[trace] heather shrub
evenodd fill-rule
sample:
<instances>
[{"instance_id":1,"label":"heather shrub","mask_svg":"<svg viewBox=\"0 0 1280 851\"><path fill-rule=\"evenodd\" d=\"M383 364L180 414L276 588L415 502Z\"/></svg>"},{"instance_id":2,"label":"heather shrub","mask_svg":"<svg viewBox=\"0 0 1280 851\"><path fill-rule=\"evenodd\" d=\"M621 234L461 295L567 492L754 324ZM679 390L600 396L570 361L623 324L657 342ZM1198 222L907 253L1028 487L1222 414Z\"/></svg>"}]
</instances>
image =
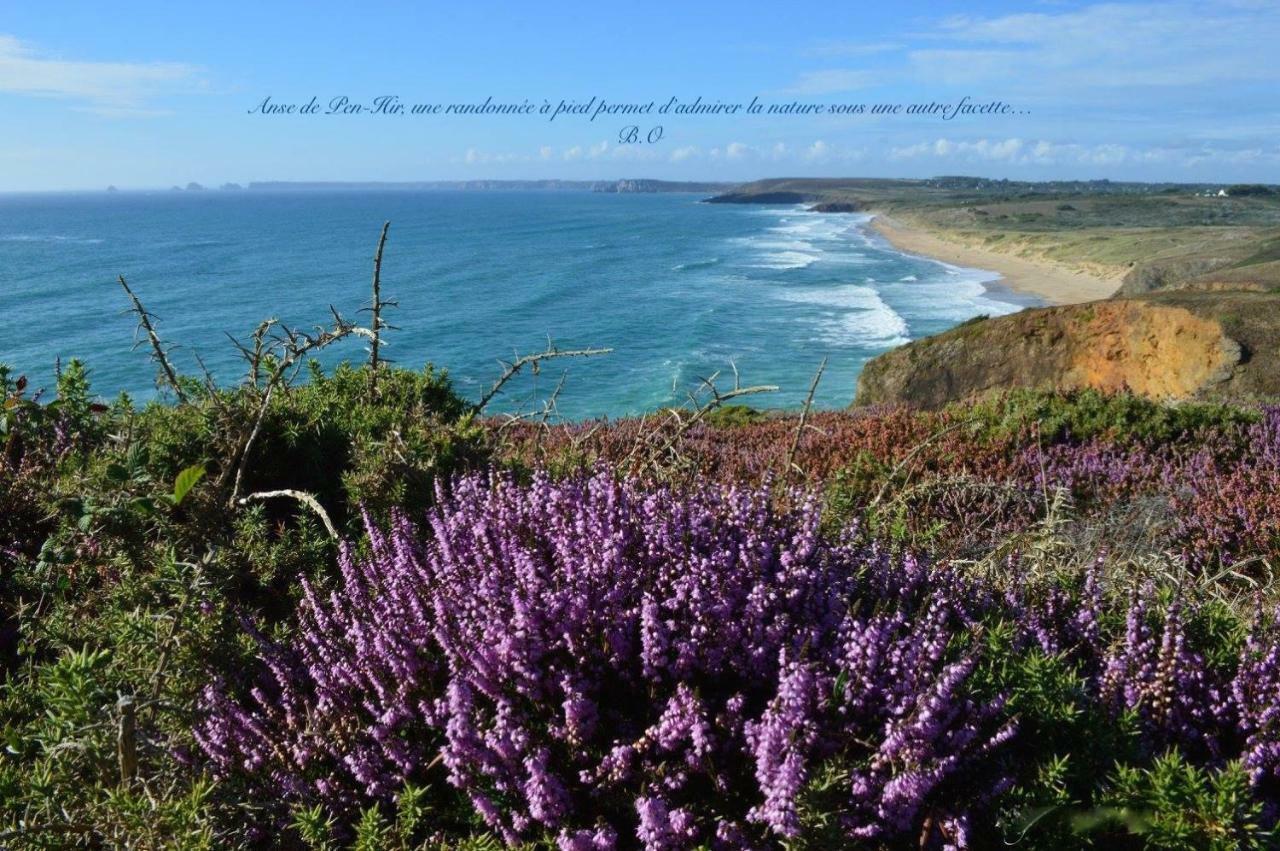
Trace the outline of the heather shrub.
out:
<instances>
[{"instance_id":1,"label":"heather shrub","mask_svg":"<svg viewBox=\"0 0 1280 851\"><path fill-rule=\"evenodd\" d=\"M495 439L497 458L514 469L546 468L562 476L604 464L654 481L754 483L785 475L826 493L829 529L852 523L915 547L951 556L977 559L1044 519L1058 492L1068 496L1078 539L1128 542L1144 552L1176 551L1208 574L1224 568L1249 577L1267 576L1280 555L1280 505L1267 496L1280 486L1274 414L1270 408L1245 409L1203 404L1164 405L1130 396L1083 392L1061 396L1040 392L1017 392L932 413L897 409L814 413L797 439L797 417L775 417L723 427L704 421L684 434L667 467L637 466L637 449L652 426L641 420L545 427L505 427Z\"/></svg>"},{"instance_id":2,"label":"heather shrub","mask_svg":"<svg viewBox=\"0 0 1280 851\"><path fill-rule=\"evenodd\" d=\"M221 771L250 774L303 801L317 800L348 815L368 798L388 800L405 781L429 782L421 773L439 747L449 782L463 790L491 828L513 842L549 833L567 847L637 836L651 848L713 842L735 848L752 837L798 834L797 800L816 757L838 753L863 766L847 805L860 811L855 829L870 837L918 831L920 811L935 794L957 825L968 818L969 792L945 781L960 768L994 771L1010 726L964 694L974 661L949 638L971 614L958 576L927 581L919 564L895 562L874 548L822 542L813 503L778 513L766 491L710 490L688 495L640 489L603 474L556 484L541 476L525 489L505 480L461 479L430 518L434 536L425 541L403 520L386 536L373 532L372 558L362 563L345 556L343 587L328 599L309 591L296 646L264 645L269 674L242 706L212 687L199 740ZM894 788L898 758L936 768L938 776L907 793ZM903 729L876 749L863 744L894 717ZM875 816L881 805L893 808L891 824ZM863 589L871 598L852 607Z\"/></svg>"},{"instance_id":3,"label":"heather shrub","mask_svg":"<svg viewBox=\"0 0 1280 851\"><path fill-rule=\"evenodd\" d=\"M553 839L561 848L768 847L784 841L803 847L968 847L1021 832L1074 842L1084 818L1026 824L1026 814L1043 807L1098 812L1131 805L1165 833L1156 847L1185 847L1229 824L1227 835L1260 842L1278 814L1280 637L1273 618L1259 614L1249 627L1223 606L1149 583L1117 587L1100 569L1042 575L1016 557L997 574L923 562L850 537L822 537L819 504L798 494L780 502L766 489L708 486L687 490L644 486L603 471L556 482L539 474L525 487L501 476L458 479L427 517L428 536L402 518L384 531L371 527L368 557L344 551L341 582L328 594L309 587L293 639L259 639L262 665L254 681L223 680L206 689L197 737L214 770L228 781L282 794L297 806L315 807L350 832L377 804L390 807L405 785L455 788L507 844ZM1133 826L1101 819L1090 835L1119 838ZM1172 753L1189 768L1170 773L1161 756Z\"/></svg>"},{"instance_id":4,"label":"heather shrub","mask_svg":"<svg viewBox=\"0 0 1280 851\"><path fill-rule=\"evenodd\" d=\"M1178 518L1176 533L1179 541L1193 559L1202 563L1224 562L1229 565L1241 562L1260 561L1274 569L1280 555L1280 512L1274 495L1280 492L1280 408L1264 408L1261 420L1244 430L1243 441L1247 448L1240 458L1205 446L1194 454L1171 481L1174 507Z\"/></svg>"}]
</instances>

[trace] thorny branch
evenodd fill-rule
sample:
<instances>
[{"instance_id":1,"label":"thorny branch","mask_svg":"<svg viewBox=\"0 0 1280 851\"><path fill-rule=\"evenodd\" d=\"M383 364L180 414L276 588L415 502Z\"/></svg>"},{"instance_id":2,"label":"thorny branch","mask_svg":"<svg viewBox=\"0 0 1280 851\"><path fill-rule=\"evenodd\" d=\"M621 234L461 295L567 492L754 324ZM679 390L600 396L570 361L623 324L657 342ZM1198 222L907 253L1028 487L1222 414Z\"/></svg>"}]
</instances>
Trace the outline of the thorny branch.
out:
<instances>
[{"instance_id":1,"label":"thorny branch","mask_svg":"<svg viewBox=\"0 0 1280 851\"><path fill-rule=\"evenodd\" d=\"M729 402L745 396L778 391L777 385L762 385L740 387L738 372L734 366L734 388L722 393L715 383L719 376L718 372L700 380L698 389L689 394L690 403L695 407L690 413L674 408L667 410L668 417L675 424L671 434L661 444L662 428L656 428L651 434L643 431L623 464L630 465L633 459L643 451L642 466L655 468L662 458L672 453L689 430L709 414ZM697 394L705 390L710 396L706 402L699 403Z\"/></svg>"},{"instance_id":2,"label":"thorny branch","mask_svg":"<svg viewBox=\"0 0 1280 851\"><path fill-rule=\"evenodd\" d=\"M153 316L146 310L138 297L130 287L123 275L119 275L117 280L132 302L132 312L137 315L140 326L147 335L151 346L153 358L160 367L166 382L174 391L180 401L186 402L187 398L174 368L168 359L165 348L152 322Z\"/></svg>"},{"instance_id":3,"label":"thorny branch","mask_svg":"<svg viewBox=\"0 0 1280 851\"><path fill-rule=\"evenodd\" d=\"M275 319L264 322L255 333L253 350L241 345L241 351L249 357L254 386L258 386L258 378L265 368L266 376L252 428L238 450L234 483L228 502L235 503L238 498L252 448L259 435L274 392L283 383L287 384L308 355L352 335L371 337L372 332L347 321L331 306L334 323L331 328L317 327L313 334L280 325ZM228 467L218 481L224 483ZM280 329L273 334L267 334L272 327Z\"/></svg>"},{"instance_id":4,"label":"thorny branch","mask_svg":"<svg viewBox=\"0 0 1280 851\"><path fill-rule=\"evenodd\" d=\"M381 294L381 270L384 250L391 221L386 221L383 226L374 257L374 264L372 280L372 303L370 309L372 316L371 328L369 389L371 397L376 395L382 330L389 327L382 318L382 308L390 306L395 306L395 302L383 301Z\"/></svg>"},{"instance_id":5,"label":"thorny branch","mask_svg":"<svg viewBox=\"0 0 1280 851\"><path fill-rule=\"evenodd\" d=\"M828 363L828 359L824 357L813 378L789 449L784 470L784 477L789 477L792 471L803 473L795 464L795 460L803 433L806 427L816 389Z\"/></svg>"},{"instance_id":6,"label":"thorny branch","mask_svg":"<svg viewBox=\"0 0 1280 851\"><path fill-rule=\"evenodd\" d=\"M559 358L596 356L611 353L613 348L590 348L574 350L562 350L549 343L547 349L537 353L521 356L510 362L499 361L505 367L502 374L474 407L477 413L482 412L487 406L502 390L505 385L526 367L530 367L533 373L537 374L543 361Z\"/></svg>"}]
</instances>

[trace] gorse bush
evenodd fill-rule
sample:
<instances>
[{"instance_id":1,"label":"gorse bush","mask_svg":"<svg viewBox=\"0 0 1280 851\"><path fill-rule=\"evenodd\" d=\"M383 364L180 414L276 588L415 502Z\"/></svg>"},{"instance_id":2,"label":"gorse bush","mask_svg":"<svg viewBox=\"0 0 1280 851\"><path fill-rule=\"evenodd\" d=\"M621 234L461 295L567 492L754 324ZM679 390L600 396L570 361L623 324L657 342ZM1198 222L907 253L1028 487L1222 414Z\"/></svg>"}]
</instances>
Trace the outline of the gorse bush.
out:
<instances>
[{"instance_id":1,"label":"gorse bush","mask_svg":"<svg viewBox=\"0 0 1280 851\"><path fill-rule=\"evenodd\" d=\"M562 848L744 848L790 842L827 847L971 847L1021 833L1072 848L1083 836L1140 837L1154 848L1262 844L1280 813L1280 628L1266 611L1245 623L1220 604L1149 583L1109 588L1098 565L1081 574L1030 579L1016 562L999 578L897 555L851 536L823 537L819 504L795 493L784 510L770 490L710 485L686 491L644 485L603 472L555 482L540 474L526 487L502 477L459 478L428 515L428 535L401 518L385 531L371 526L367 558L343 551L340 583L328 595L308 587L295 638L260 641L263 666L255 682L226 678L206 689L197 739L217 773L260 794L270 790L303 808L319 805L340 829L381 801L389 806L403 788L454 786L506 842L554 841ZM1038 808L1061 816L1025 821Z\"/></svg>"},{"instance_id":2,"label":"gorse bush","mask_svg":"<svg viewBox=\"0 0 1280 851\"><path fill-rule=\"evenodd\" d=\"M1109 439L1124 443L1159 444L1177 443L1226 426L1252 424L1259 418L1255 412L1225 405L1204 403L1164 404L1136 395L1107 393L1090 389L1061 394L1019 389L967 404L951 406L950 411L980 424L982 432L991 437L1021 437L1031 434L1045 443L1057 443L1068 439L1076 442Z\"/></svg>"},{"instance_id":3,"label":"gorse bush","mask_svg":"<svg viewBox=\"0 0 1280 851\"><path fill-rule=\"evenodd\" d=\"M470 422L471 405L456 394L446 375L429 367L421 372L383 369L376 396L369 392L367 370L341 364L328 375L312 362L308 381L277 391L266 408L260 437L253 445L242 490L248 492L292 488L312 492L340 520L348 519L359 505L381 514L393 505L426 507L436 473L457 470L484 458L481 430ZM254 416L257 396L244 388L210 391L206 400L196 405L149 404L138 416L134 428L152 453L154 464L165 475L174 475L194 459L205 459L214 478L222 472L221 465L235 461L240 425Z\"/></svg>"}]
</instances>

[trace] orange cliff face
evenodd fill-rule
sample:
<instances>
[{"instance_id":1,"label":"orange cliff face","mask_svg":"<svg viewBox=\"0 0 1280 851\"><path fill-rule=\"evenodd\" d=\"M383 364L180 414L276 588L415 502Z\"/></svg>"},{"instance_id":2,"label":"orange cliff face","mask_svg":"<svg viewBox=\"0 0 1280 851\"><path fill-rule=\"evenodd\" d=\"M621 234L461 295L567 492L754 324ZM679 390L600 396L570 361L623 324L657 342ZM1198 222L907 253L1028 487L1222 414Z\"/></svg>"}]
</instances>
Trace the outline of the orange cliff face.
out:
<instances>
[{"instance_id":1,"label":"orange cliff face","mask_svg":"<svg viewBox=\"0 0 1280 851\"><path fill-rule=\"evenodd\" d=\"M1257 398L1280 396L1280 370L1275 369L1280 348L1280 295L1252 293L1215 294L1201 292L1135 299L1120 299L1028 310L1000 318L973 320L947 332L900 347L868 362L859 379L856 404L908 404L931 409L977 394L1017 388L1067 390L1091 388L1109 392L1128 391L1159 400Z\"/></svg>"},{"instance_id":2,"label":"orange cliff face","mask_svg":"<svg viewBox=\"0 0 1280 851\"><path fill-rule=\"evenodd\" d=\"M1075 329L1069 349L1069 362L1060 379L1060 389L1093 388L1114 393L1125 390L1157 399L1182 399L1197 395L1201 390L1227 380L1241 356L1240 345L1226 335L1219 322L1197 316L1184 308L1119 301L1094 305L1092 311L1077 319L1082 327Z\"/></svg>"}]
</instances>

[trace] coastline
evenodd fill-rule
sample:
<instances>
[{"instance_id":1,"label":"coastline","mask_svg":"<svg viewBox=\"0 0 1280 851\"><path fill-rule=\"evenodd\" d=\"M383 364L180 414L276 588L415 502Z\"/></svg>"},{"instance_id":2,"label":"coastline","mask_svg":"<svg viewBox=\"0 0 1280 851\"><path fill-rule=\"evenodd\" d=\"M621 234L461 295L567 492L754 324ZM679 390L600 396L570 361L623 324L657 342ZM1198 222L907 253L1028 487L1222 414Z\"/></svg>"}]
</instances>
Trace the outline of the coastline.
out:
<instances>
[{"instance_id":1,"label":"coastline","mask_svg":"<svg viewBox=\"0 0 1280 851\"><path fill-rule=\"evenodd\" d=\"M913 223L907 223L872 210L869 226L897 250L926 257L958 266L989 270L999 274L1000 278L988 285L1035 297L1050 305L1074 304L1110 298L1120 286L1120 277L1106 278L1088 274L1043 260L1034 260L950 241Z\"/></svg>"}]
</instances>

